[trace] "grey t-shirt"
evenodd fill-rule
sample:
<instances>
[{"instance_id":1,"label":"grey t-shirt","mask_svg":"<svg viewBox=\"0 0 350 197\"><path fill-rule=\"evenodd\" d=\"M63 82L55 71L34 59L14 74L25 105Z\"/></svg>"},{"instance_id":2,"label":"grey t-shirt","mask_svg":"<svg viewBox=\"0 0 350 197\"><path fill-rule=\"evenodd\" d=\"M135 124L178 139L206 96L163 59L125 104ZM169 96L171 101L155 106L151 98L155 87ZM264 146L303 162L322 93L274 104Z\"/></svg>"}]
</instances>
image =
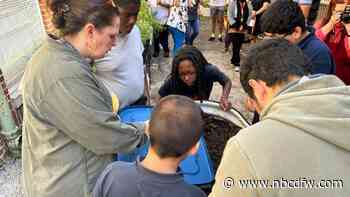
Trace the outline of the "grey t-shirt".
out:
<instances>
[{"instance_id":1,"label":"grey t-shirt","mask_svg":"<svg viewBox=\"0 0 350 197\"><path fill-rule=\"evenodd\" d=\"M197 187L185 183L181 173L171 174L162 174L146 169L139 162L131 163L122 162L118 161L111 164L106 168L99 178L95 186L92 196L95 197L162 197L206 197L205 193Z\"/></svg>"}]
</instances>

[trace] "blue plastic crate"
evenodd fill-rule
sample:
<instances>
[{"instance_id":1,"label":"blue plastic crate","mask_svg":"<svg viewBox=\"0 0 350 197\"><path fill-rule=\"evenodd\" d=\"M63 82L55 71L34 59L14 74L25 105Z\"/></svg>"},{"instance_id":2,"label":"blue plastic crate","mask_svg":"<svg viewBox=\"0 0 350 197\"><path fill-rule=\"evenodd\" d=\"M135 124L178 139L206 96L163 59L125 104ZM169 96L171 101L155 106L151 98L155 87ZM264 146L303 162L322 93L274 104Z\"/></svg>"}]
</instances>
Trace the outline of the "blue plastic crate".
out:
<instances>
[{"instance_id":1,"label":"blue plastic crate","mask_svg":"<svg viewBox=\"0 0 350 197\"><path fill-rule=\"evenodd\" d=\"M198 151L196 155L189 156L184 160L180 163L180 168L184 176L185 181L190 184L206 184L212 182L214 179L214 172L211 159L208 153L206 143L204 137L201 137ZM149 120L152 112L153 108L149 106L133 106L125 108L118 113L120 117L122 122L128 123L137 122L143 122ZM129 162L133 162L138 158L142 158L146 156L148 149L148 144L147 144L139 148L128 154L118 154L117 160Z\"/></svg>"}]
</instances>

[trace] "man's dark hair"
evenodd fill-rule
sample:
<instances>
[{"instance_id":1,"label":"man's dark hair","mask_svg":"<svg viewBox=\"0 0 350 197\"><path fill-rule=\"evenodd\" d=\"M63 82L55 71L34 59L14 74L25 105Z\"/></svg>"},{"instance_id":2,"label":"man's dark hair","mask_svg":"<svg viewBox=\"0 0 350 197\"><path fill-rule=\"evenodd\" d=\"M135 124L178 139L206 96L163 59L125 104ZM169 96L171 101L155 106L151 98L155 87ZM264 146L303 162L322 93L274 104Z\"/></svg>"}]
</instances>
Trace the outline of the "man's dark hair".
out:
<instances>
[{"instance_id":1,"label":"man's dark hair","mask_svg":"<svg viewBox=\"0 0 350 197\"><path fill-rule=\"evenodd\" d=\"M131 4L141 5L139 4L141 4L141 0L112 0L114 4L118 6L119 7L124 8Z\"/></svg>"},{"instance_id":2,"label":"man's dark hair","mask_svg":"<svg viewBox=\"0 0 350 197\"><path fill-rule=\"evenodd\" d=\"M194 66L196 70L196 75L197 77L194 85L196 89L196 93L200 98L198 99L203 100L207 99L204 91L203 90L205 89L204 85L205 85L203 77L205 70L206 67L209 63L206 59L202 53L198 48L191 46L185 46L178 51L173 59L172 64L172 70L169 76L169 79L173 81L172 85L174 85L173 89L177 91L186 87L185 83L181 80L179 73L179 66L182 61L187 60L191 61Z\"/></svg>"},{"instance_id":3,"label":"man's dark hair","mask_svg":"<svg viewBox=\"0 0 350 197\"><path fill-rule=\"evenodd\" d=\"M284 39L281 38L277 39L272 39L264 40L252 47L249 51L246 59L241 66L240 73L240 81L242 86L245 91L251 98L255 98L253 91L248 82L251 79L264 81L269 87L276 85L281 85L289 82L289 77L295 76L300 77L305 75L306 71L305 72L306 59L301 49L298 47L290 43Z\"/></svg>"},{"instance_id":4,"label":"man's dark hair","mask_svg":"<svg viewBox=\"0 0 350 197\"><path fill-rule=\"evenodd\" d=\"M203 128L202 112L199 105L198 105L191 99L187 97L178 95L172 95L164 97L160 100L159 104L155 107L150 120L150 141L151 145L155 150L157 154L160 158L176 157L180 157L190 150L198 141L201 135Z\"/></svg>"},{"instance_id":5,"label":"man's dark hair","mask_svg":"<svg viewBox=\"0 0 350 197\"><path fill-rule=\"evenodd\" d=\"M92 1L88 0L47 0L48 5L53 14L52 21L53 25L60 31L61 36L70 35L77 33L87 24L90 23L94 25L98 29L111 25L114 17L119 15L118 9L115 7L113 7L111 3L106 2L106 0L96 0Z\"/></svg>"},{"instance_id":6,"label":"man's dark hair","mask_svg":"<svg viewBox=\"0 0 350 197\"><path fill-rule=\"evenodd\" d=\"M263 33L264 32L276 34L289 34L293 33L293 32L296 27L300 27L304 33L305 30L306 32L305 19L301 9L297 3L292 0L277 0L266 10L262 16L261 21L261 25Z\"/></svg>"}]
</instances>

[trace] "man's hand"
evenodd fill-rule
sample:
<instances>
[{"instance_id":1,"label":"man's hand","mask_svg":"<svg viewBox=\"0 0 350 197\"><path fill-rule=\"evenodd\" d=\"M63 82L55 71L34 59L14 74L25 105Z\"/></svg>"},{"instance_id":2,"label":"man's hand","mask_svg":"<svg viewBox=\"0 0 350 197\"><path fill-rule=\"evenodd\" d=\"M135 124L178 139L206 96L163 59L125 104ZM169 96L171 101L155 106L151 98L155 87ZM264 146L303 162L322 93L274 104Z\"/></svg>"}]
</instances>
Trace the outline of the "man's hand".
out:
<instances>
[{"instance_id":1,"label":"man's hand","mask_svg":"<svg viewBox=\"0 0 350 197\"><path fill-rule=\"evenodd\" d=\"M331 15L330 22L331 22L333 26L340 22L341 21L340 17L340 13L335 12L332 16Z\"/></svg>"},{"instance_id":2,"label":"man's hand","mask_svg":"<svg viewBox=\"0 0 350 197\"><path fill-rule=\"evenodd\" d=\"M232 106L232 104L230 101L229 102L227 97L221 97L220 102L220 108L224 110L224 111L228 111Z\"/></svg>"}]
</instances>

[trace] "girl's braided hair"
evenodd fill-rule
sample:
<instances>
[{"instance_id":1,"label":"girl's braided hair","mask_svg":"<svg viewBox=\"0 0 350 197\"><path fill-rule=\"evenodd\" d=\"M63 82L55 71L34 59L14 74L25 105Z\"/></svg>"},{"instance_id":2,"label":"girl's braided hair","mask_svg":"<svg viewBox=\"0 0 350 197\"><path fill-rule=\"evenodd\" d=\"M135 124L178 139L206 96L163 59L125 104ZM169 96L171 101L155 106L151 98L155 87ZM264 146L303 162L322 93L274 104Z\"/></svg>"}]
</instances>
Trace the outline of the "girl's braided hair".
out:
<instances>
[{"instance_id":1,"label":"girl's braided hair","mask_svg":"<svg viewBox=\"0 0 350 197\"><path fill-rule=\"evenodd\" d=\"M182 61L187 60L191 61L193 64L196 70L196 79L194 85L196 89L196 93L199 97L200 101L201 100L205 99L206 96L204 91L203 91L205 88L205 84L202 82L206 79L203 79L203 74L207 65L209 64L205 57L203 56L202 52L195 47L191 46L185 46L178 51L173 59L172 64L172 69L170 74L167 78L172 81L174 85L175 86L171 88L177 91L174 92L179 92L180 88L186 88L187 86L181 79L179 73L179 65Z\"/></svg>"}]
</instances>

